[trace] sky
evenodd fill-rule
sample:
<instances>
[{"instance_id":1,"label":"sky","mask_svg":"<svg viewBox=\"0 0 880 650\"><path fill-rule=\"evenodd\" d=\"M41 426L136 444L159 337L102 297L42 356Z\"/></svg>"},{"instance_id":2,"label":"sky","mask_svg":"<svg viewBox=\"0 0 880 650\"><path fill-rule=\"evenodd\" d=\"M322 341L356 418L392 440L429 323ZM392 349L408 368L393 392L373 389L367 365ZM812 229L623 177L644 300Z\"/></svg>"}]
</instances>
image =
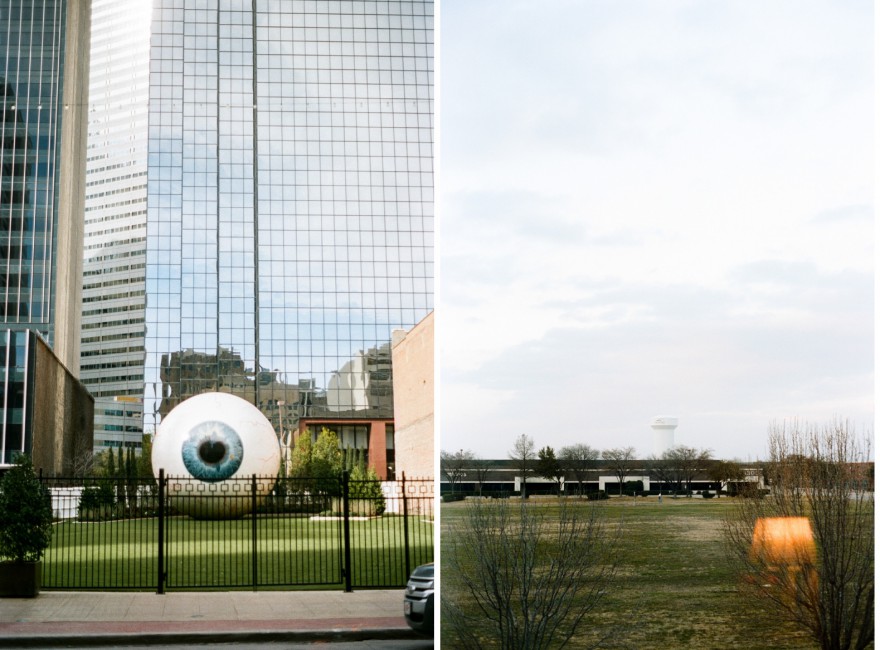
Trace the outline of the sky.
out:
<instances>
[{"instance_id":1,"label":"sky","mask_svg":"<svg viewBox=\"0 0 880 650\"><path fill-rule=\"evenodd\" d=\"M872 1L758 0L442 0L437 55L437 426L443 451L470 450L482 458L506 458L518 434L531 435L538 447L584 443L598 449L633 445L641 458L654 453L651 421L656 415L679 418L674 443L711 450L715 458L753 460L765 457L768 426L788 420L822 423L845 418L861 433L873 431L874 330L873 11Z\"/></svg>"}]
</instances>

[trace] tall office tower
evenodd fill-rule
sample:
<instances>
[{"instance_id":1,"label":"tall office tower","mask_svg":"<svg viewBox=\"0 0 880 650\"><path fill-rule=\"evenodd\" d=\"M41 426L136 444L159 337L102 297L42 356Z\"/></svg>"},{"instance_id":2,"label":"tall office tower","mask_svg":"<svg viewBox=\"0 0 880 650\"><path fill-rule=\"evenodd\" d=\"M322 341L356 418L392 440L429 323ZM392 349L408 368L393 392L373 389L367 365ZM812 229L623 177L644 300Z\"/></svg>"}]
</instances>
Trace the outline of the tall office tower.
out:
<instances>
[{"instance_id":1,"label":"tall office tower","mask_svg":"<svg viewBox=\"0 0 880 650\"><path fill-rule=\"evenodd\" d=\"M0 400L0 464L10 462L16 453L24 451L54 467L64 430L50 423L37 424L40 418L68 406L65 396L46 385L52 372L74 391L70 394L91 403L78 383L82 268L84 175L90 3L86 0L44 0L40 2L0 0L0 91L2 100L0 190L0 317L4 331L0 332L0 363L4 363ZM44 402L35 405L36 394L43 394Z\"/></svg>"},{"instance_id":2,"label":"tall office tower","mask_svg":"<svg viewBox=\"0 0 880 650\"><path fill-rule=\"evenodd\" d=\"M324 426L336 430L346 448L362 449L381 476L393 473L393 419L390 342L392 329L413 327L432 309L433 161L433 4L430 0L376 1L156 0L153 20L148 189L145 429L151 431L172 407L190 395L211 390L235 393L260 406L285 443Z\"/></svg>"},{"instance_id":3,"label":"tall office tower","mask_svg":"<svg viewBox=\"0 0 880 650\"><path fill-rule=\"evenodd\" d=\"M95 451L118 446L140 447L142 436L142 402L144 382L144 310L146 235L148 105L151 3L140 0L93 0L89 102L88 150L86 167L85 232L81 359L81 379L95 398Z\"/></svg>"}]
</instances>

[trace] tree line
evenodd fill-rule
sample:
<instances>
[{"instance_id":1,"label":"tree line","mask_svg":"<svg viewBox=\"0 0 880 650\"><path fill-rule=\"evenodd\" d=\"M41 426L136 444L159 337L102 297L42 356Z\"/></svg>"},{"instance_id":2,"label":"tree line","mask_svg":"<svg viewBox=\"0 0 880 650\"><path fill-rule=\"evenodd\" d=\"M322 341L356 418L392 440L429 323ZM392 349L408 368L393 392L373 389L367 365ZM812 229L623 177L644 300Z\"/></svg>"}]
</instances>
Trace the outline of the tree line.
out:
<instances>
[{"instance_id":1,"label":"tree line","mask_svg":"<svg viewBox=\"0 0 880 650\"><path fill-rule=\"evenodd\" d=\"M508 456L522 482L521 494L525 497L526 479L530 476L539 476L555 484L560 493L565 482L577 482L577 493L583 495L589 472L600 468L608 470L618 479L619 494L623 494L626 477L635 469L647 472L652 480L661 484L673 486L679 490L690 490L691 484L698 475L707 475L711 481L716 483L745 481L745 474L740 462L711 459L711 450L679 445L668 450L661 455L653 455L637 464L636 451L632 446L611 448L600 450L582 443L561 447L558 453L550 445L536 450L534 439L524 433L516 438ZM467 480L476 484L477 492L481 495L492 465L490 461L478 458L472 451L463 449L456 452L441 451L440 468L453 492L460 483Z\"/></svg>"}]
</instances>

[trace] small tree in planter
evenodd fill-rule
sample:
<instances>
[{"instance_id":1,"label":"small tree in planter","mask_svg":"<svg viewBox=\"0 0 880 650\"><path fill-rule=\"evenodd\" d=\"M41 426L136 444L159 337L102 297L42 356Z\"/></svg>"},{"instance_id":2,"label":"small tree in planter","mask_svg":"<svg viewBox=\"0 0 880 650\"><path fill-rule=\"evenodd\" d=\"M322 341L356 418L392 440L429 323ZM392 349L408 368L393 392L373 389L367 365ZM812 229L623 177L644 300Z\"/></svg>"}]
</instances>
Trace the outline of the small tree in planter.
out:
<instances>
[{"instance_id":1,"label":"small tree in planter","mask_svg":"<svg viewBox=\"0 0 880 650\"><path fill-rule=\"evenodd\" d=\"M21 454L16 460L16 464L9 469L0 481L0 556L4 561L0 562L0 596L11 597L35 597L39 592L40 567L39 562L50 542L52 530L51 497L47 488L42 485L35 474L30 458Z\"/></svg>"},{"instance_id":2,"label":"small tree in planter","mask_svg":"<svg viewBox=\"0 0 880 650\"><path fill-rule=\"evenodd\" d=\"M358 514L371 516L382 515L386 506L385 499L378 476L373 468L369 467L365 470L362 465L356 464L351 471L349 482L349 498L356 500L353 507Z\"/></svg>"}]
</instances>

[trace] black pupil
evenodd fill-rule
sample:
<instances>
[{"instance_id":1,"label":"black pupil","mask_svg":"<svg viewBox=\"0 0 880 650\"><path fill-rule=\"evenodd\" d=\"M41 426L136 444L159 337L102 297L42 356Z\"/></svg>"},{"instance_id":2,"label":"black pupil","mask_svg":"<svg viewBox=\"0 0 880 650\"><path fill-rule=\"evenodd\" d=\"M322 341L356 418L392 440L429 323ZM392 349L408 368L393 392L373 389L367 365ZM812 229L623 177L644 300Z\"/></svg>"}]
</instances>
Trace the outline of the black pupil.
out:
<instances>
[{"instance_id":1,"label":"black pupil","mask_svg":"<svg viewBox=\"0 0 880 650\"><path fill-rule=\"evenodd\" d=\"M221 461L226 454L226 445L220 441L208 440L200 444L198 451L199 457L205 462L211 464L215 464Z\"/></svg>"}]
</instances>

